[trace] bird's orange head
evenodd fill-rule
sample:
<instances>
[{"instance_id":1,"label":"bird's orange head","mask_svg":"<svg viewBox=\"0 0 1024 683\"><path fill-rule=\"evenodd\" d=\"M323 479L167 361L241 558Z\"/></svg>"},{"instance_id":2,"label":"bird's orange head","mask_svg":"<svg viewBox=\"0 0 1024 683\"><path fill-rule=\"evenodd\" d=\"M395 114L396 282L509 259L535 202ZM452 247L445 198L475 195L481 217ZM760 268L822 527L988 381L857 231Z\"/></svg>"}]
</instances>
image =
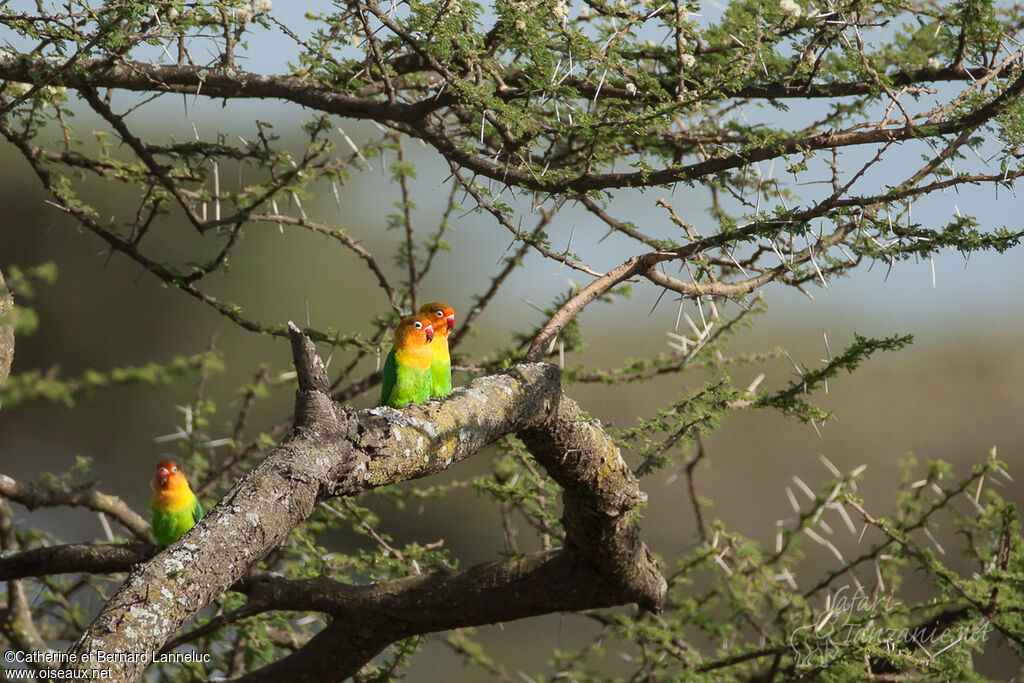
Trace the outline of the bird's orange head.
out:
<instances>
[{"instance_id":1,"label":"bird's orange head","mask_svg":"<svg viewBox=\"0 0 1024 683\"><path fill-rule=\"evenodd\" d=\"M455 314L453 308L442 302L427 303L420 307L419 314L430 318L434 332L442 337L447 337L449 333L455 326Z\"/></svg>"},{"instance_id":2,"label":"bird's orange head","mask_svg":"<svg viewBox=\"0 0 1024 683\"><path fill-rule=\"evenodd\" d=\"M175 461L168 460L157 463L156 474L152 482L152 487L155 493L159 494L164 493L171 493L190 490L186 476L178 464Z\"/></svg>"},{"instance_id":3,"label":"bird's orange head","mask_svg":"<svg viewBox=\"0 0 1024 683\"><path fill-rule=\"evenodd\" d=\"M395 331L395 349L411 350L425 346L433 340L434 332L431 319L424 315L413 315L402 319Z\"/></svg>"}]
</instances>

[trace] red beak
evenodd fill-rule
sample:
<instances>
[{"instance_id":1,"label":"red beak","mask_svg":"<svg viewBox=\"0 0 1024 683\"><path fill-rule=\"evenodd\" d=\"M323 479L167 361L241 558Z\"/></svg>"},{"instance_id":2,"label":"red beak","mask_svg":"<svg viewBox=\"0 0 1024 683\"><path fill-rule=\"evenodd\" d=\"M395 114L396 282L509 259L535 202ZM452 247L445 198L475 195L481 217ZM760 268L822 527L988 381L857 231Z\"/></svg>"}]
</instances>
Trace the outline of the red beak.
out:
<instances>
[{"instance_id":1,"label":"red beak","mask_svg":"<svg viewBox=\"0 0 1024 683\"><path fill-rule=\"evenodd\" d=\"M424 329L425 334L427 339L427 343L429 343L433 340L434 334L432 327L426 326Z\"/></svg>"},{"instance_id":2,"label":"red beak","mask_svg":"<svg viewBox=\"0 0 1024 683\"><path fill-rule=\"evenodd\" d=\"M449 331L453 329L455 325L455 318L454 314L453 314L446 317L445 320Z\"/></svg>"},{"instance_id":3,"label":"red beak","mask_svg":"<svg viewBox=\"0 0 1024 683\"><path fill-rule=\"evenodd\" d=\"M169 469L162 467L158 467L156 477L161 486L166 486L168 482L170 474L171 474Z\"/></svg>"}]
</instances>

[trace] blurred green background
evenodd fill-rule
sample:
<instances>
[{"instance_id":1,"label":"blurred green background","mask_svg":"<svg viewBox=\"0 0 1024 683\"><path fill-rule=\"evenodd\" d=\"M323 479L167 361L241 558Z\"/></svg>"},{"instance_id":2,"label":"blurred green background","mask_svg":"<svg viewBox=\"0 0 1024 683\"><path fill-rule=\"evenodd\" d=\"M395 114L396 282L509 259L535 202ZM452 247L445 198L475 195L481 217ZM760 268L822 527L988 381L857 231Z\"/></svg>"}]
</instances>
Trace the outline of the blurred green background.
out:
<instances>
[{"instance_id":1,"label":"blurred green background","mask_svg":"<svg viewBox=\"0 0 1024 683\"><path fill-rule=\"evenodd\" d=\"M950 461L961 475L996 447L1015 475L1024 442L1024 355L1020 353L1024 252L1020 247L1001 256L978 254L967 264L955 253L936 258L934 290L930 264L899 263L889 276L881 265L813 292L815 301L775 285L763 290L770 309L729 348L733 354L784 348L795 361L813 368L825 357L824 332L834 353L852 341L853 333L881 336L913 332L917 342L902 352L879 356L853 375L840 377L815 399L839 419L815 429L768 413L734 413L706 442L709 465L697 475L701 494L715 502L708 514L772 549L778 520L792 516L786 486L806 505L793 476L814 487L833 477L818 458L822 454L843 471L868 465L861 489L869 510L883 516L892 510L900 459L909 453ZM0 147L2 219L0 269L56 261L59 274L55 287L40 286L30 305L40 316L40 329L17 340L14 371L59 369L61 377L202 352L214 337L228 367L206 387L230 421L237 388L264 363L276 374L291 369L287 342L248 333L180 292L163 286L49 205L26 163L8 147ZM71 467L77 454L91 457L103 491L120 496L145 515L153 464L174 447L153 439L174 432L195 389L186 381L172 390L119 388L80 398L74 410L40 401L0 410L0 470L22 481ZM318 327L365 331L370 314L387 310L386 300L369 272L350 252L300 230L252 225L231 263L231 275L204 282L211 293L242 305L248 315L270 325L292 319ZM580 317L588 349L566 362L611 365L666 350L666 332L675 329L678 304L640 286L630 301L591 307ZM464 565L494 559L504 546L498 510L468 489L400 514L380 506L386 529L399 541L443 539ZM480 320L478 331L457 350L465 358L480 356L543 319L536 310L582 276L532 255ZM354 176L341 193L341 211L326 188L303 206L309 214L362 240L396 282L403 274L390 258L398 235L383 229L398 193L375 161L376 169ZM449 301L461 314L486 286L511 237L485 217L469 214L456 220L451 252L441 254L422 296ZM555 616L478 630L482 640L511 672L541 673L552 648L578 645L597 630L583 618ZM689 373L624 387L571 384L566 392L605 424L628 426L703 382L705 375ZM643 523L645 539L669 566L695 546L693 517L679 468L669 468L643 480L651 501ZM597 245L605 230L582 214L566 212L550 228L554 245L568 243L598 270L614 266L630 254L614 237ZM28 511L16 506L17 519L50 530L69 543L103 536L97 515L71 509ZM416 220L425 234L438 225L444 168L424 150L414 197L419 204ZM244 134L258 107L232 105L230 118L215 104L198 102L189 113L201 134ZM410 680L478 680L479 671L452 671L458 661L436 640L415 656ZM167 258L180 258L196 247L196 238L185 222L167 222L155 238ZM666 216L654 212L657 194L624 195L618 207L656 235ZM795 376L788 359L730 369L740 386L764 370L766 387L781 387ZM258 428L289 414L292 390L285 384L257 407L250 422ZM795 580L806 587L836 561L829 551L805 541L808 558ZM107 215L132 203L106 186L87 182L83 191ZM707 226L704 195L682 189L671 200L693 212L686 219ZM438 478L466 478L489 470L485 452ZM984 211L1020 221L1022 200L1006 195ZM995 651L978 669L996 678L1009 674L1010 659ZM857 541L836 518L834 543L844 552L856 552ZM299 112L285 109L276 121L282 136L298 133ZM177 116L158 125L161 133L191 136L191 124ZM612 648L601 665L612 676L622 661ZM1003 489L1003 496L1021 502L1019 483ZM77 123L80 134L97 124L83 113ZM210 429L213 438L230 436L226 423ZM358 407L372 406L376 391L355 401ZM356 127L349 132L358 142L370 133ZM983 206L990 196L958 199ZM339 536L338 544L362 542ZM368 361L355 376L375 367Z\"/></svg>"}]
</instances>

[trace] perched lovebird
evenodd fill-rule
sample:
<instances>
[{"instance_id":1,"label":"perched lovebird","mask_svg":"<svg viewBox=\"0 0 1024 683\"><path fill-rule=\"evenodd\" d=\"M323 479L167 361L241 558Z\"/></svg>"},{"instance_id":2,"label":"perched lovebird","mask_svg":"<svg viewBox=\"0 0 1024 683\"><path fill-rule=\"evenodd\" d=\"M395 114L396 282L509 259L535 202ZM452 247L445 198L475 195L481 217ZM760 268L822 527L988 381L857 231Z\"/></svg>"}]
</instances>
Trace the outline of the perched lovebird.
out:
<instances>
[{"instance_id":1,"label":"perched lovebird","mask_svg":"<svg viewBox=\"0 0 1024 683\"><path fill-rule=\"evenodd\" d=\"M449 334L455 325L455 317L454 310L445 303L435 302L424 304L419 310L419 314L431 318L435 339L431 345L431 352L432 360L431 364L432 382L430 398L439 398L448 396L452 389L452 378L448 339Z\"/></svg>"},{"instance_id":2,"label":"perched lovebird","mask_svg":"<svg viewBox=\"0 0 1024 683\"><path fill-rule=\"evenodd\" d=\"M394 346L387 356L383 371L381 400L379 405L387 405L394 408L401 408L411 403L421 403L430 400L431 378L431 351L429 345L434 336L431 319L426 316L418 315L403 318L396 329L394 337Z\"/></svg>"},{"instance_id":3,"label":"perched lovebird","mask_svg":"<svg viewBox=\"0 0 1024 683\"><path fill-rule=\"evenodd\" d=\"M155 477L152 482L153 496L150 506L153 537L159 546L168 546L177 540L204 516L201 504L190 488L185 475L176 462L167 460L158 463Z\"/></svg>"}]
</instances>

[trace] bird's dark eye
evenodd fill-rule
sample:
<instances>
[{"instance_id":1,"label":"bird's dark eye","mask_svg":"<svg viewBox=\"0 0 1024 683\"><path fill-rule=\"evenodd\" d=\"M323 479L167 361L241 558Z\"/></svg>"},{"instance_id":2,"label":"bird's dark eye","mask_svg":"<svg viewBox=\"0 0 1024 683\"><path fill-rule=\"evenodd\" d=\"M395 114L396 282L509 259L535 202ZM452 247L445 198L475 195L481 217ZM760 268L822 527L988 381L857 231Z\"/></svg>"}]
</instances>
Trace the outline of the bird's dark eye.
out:
<instances>
[{"instance_id":1,"label":"bird's dark eye","mask_svg":"<svg viewBox=\"0 0 1024 683\"><path fill-rule=\"evenodd\" d=\"M421 322L417 321L415 322L414 323L414 327L417 329L422 329L423 326Z\"/></svg>"},{"instance_id":2,"label":"bird's dark eye","mask_svg":"<svg viewBox=\"0 0 1024 683\"><path fill-rule=\"evenodd\" d=\"M436 313L437 317L441 318L444 317L444 313L443 310L437 310Z\"/></svg>"},{"instance_id":3,"label":"bird's dark eye","mask_svg":"<svg viewBox=\"0 0 1024 683\"><path fill-rule=\"evenodd\" d=\"M178 469L176 466L172 466L171 471L173 473L178 471Z\"/></svg>"}]
</instances>

